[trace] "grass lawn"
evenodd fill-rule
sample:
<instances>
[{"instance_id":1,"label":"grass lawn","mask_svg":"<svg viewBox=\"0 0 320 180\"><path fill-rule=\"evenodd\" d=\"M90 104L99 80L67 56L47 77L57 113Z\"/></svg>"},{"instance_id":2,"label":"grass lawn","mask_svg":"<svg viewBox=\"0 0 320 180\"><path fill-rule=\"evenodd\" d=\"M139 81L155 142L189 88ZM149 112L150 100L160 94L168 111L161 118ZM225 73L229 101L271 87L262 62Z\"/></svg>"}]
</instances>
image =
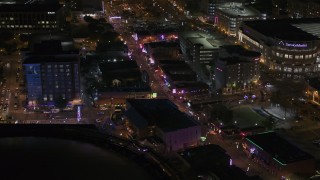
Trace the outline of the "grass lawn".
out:
<instances>
[{"instance_id":1,"label":"grass lawn","mask_svg":"<svg viewBox=\"0 0 320 180\"><path fill-rule=\"evenodd\" d=\"M245 106L241 107L239 107L232 109L233 111L233 121L237 121L237 125L241 128L249 127L251 126L255 126L255 124L262 126L262 121L266 118L262 116L261 116L250 108L251 107Z\"/></svg>"}]
</instances>

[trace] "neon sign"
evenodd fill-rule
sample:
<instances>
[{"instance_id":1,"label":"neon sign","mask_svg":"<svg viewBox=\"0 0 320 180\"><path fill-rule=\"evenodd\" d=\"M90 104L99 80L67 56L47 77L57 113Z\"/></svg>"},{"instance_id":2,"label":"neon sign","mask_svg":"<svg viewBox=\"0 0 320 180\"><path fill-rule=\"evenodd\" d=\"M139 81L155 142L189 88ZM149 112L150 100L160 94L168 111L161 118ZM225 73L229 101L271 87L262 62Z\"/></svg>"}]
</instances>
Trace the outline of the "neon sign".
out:
<instances>
[{"instance_id":1,"label":"neon sign","mask_svg":"<svg viewBox=\"0 0 320 180\"><path fill-rule=\"evenodd\" d=\"M277 44L282 45L288 47L303 48L309 47L308 46L308 44L304 43L290 43L281 41Z\"/></svg>"},{"instance_id":2,"label":"neon sign","mask_svg":"<svg viewBox=\"0 0 320 180\"><path fill-rule=\"evenodd\" d=\"M286 43L284 44L288 47L299 47L303 48L307 47L307 44L303 44L297 43L298 44L292 43Z\"/></svg>"}]
</instances>

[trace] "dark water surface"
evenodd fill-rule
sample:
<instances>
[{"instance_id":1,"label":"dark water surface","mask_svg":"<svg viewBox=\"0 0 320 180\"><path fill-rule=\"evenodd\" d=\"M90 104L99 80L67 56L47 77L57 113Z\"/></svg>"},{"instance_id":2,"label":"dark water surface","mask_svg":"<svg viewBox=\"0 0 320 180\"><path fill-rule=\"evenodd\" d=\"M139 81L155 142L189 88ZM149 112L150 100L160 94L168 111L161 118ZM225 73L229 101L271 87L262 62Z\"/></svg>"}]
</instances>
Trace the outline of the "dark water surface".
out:
<instances>
[{"instance_id":1,"label":"dark water surface","mask_svg":"<svg viewBox=\"0 0 320 180\"><path fill-rule=\"evenodd\" d=\"M146 170L141 167L135 162L120 155L110 150L103 149L97 146L90 144L76 141L51 138L27 137L11 137L9 138L0 138L0 180L14 179L15 180L29 180L40 179L45 180L52 179L63 180L67 179L74 180L84 179L91 180L118 180L127 179L138 180L153 179L151 175L146 172Z\"/></svg>"}]
</instances>

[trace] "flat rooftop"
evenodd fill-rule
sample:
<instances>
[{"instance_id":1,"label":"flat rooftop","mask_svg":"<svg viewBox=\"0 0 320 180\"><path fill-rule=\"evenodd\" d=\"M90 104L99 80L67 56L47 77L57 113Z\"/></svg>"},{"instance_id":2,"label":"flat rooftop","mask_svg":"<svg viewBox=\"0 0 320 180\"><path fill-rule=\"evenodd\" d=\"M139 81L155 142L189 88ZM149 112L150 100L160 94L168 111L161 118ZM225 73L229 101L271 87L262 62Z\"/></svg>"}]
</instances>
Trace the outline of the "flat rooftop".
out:
<instances>
[{"instance_id":1,"label":"flat rooftop","mask_svg":"<svg viewBox=\"0 0 320 180\"><path fill-rule=\"evenodd\" d=\"M209 89L209 87L206 83L198 81L192 81L194 82L189 82L177 83L174 85L178 88L194 88L205 89Z\"/></svg>"},{"instance_id":2,"label":"flat rooftop","mask_svg":"<svg viewBox=\"0 0 320 180\"><path fill-rule=\"evenodd\" d=\"M129 108L126 113L127 117L137 126L141 128L145 128L145 127L154 125L158 127L162 130L166 132L175 131L181 129L197 126L200 126L196 121L184 113L178 110L178 108L172 102L167 99L127 99L127 103L130 104Z\"/></svg>"},{"instance_id":3,"label":"flat rooftop","mask_svg":"<svg viewBox=\"0 0 320 180\"><path fill-rule=\"evenodd\" d=\"M249 63L254 61L251 61L237 57L226 57L224 58L220 58L221 61L224 61L228 64L226 65L231 65L241 63Z\"/></svg>"},{"instance_id":4,"label":"flat rooftop","mask_svg":"<svg viewBox=\"0 0 320 180\"><path fill-rule=\"evenodd\" d=\"M180 48L180 46L178 42L173 42L159 41L160 42L155 42L147 43L144 45L149 46L152 48L163 47L168 48L172 48L176 47Z\"/></svg>"},{"instance_id":5,"label":"flat rooftop","mask_svg":"<svg viewBox=\"0 0 320 180\"><path fill-rule=\"evenodd\" d=\"M221 46L227 44L228 44L223 38L221 35L215 34L209 34L199 31L190 31L186 32L183 32L178 35L184 39L186 39L189 41L193 44L200 44L204 46L204 49L217 49Z\"/></svg>"},{"instance_id":6,"label":"flat rooftop","mask_svg":"<svg viewBox=\"0 0 320 180\"><path fill-rule=\"evenodd\" d=\"M260 57L261 55L261 53L259 52L248 50L243 47L244 46L238 45L225 45L220 47L224 49L230 54L238 54L242 56L251 57Z\"/></svg>"},{"instance_id":7,"label":"flat rooftop","mask_svg":"<svg viewBox=\"0 0 320 180\"><path fill-rule=\"evenodd\" d=\"M99 68L102 73L102 76L103 80L109 80L111 81L115 79L127 78L140 79L141 75L140 70L137 64L136 65L136 61L134 61L128 60L130 61L123 60L125 61L109 62L99 63Z\"/></svg>"},{"instance_id":8,"label":"flat rooftop","mask_svg":"<svg viewBox=\"0 0 320 180\"><path fill-rule=\"evenodd\" d=\"M246 21L242 22L245 23L243 24L261 33L266 36L281 39L279 40L300 41L310 41L319 40L320 29L319 26L314 26L314 24L320 24L320 18L304 18L302 19L290 19L268 20L264 20ZM246 29L242 27L243 31L243 33L248 35L251 36L250 34L250 30Z\"/></svg>"},{"instance_id":9,"label":"flat rooftop","mask_svg":"<svg viewBox=\"0 0 320 180\"><path fill-rule=\"evenodd\" d=\"M314 157L288 142L288 141L282 138L274 132L267 132L263 133L257 134L250 136L249 136L245 139L247 140L254 145L264 151L268 153L272 156L274 160L278 162L279 164L284 165L292 163L309 159L313 159Z\"/></svg>"},{"instance_id":10,"label":"flat rooftop","mask_svg":"<svg viewBox=\"0 0 320 180\"><path fill-rule=\"evenodd\" d=\"M68 56L70 55L62 56L49 55L45 56L31 56L24 59L23 64L36 64L55 63L66 63L75 62L79 62L79 57L77 56Z\"/></svg>"},{"instance_id":11,"label":"flat rooftop","mask_svg":"<svg viewBox=\"0 0 320 180\"><path fill-rule=\"evenodd\" d=\"M217 5L217 9L218 9L226 14L227 14L230 16L241 17L245 17L260 16L260 12L251 7L247 7L242 5L242 3L230 2L226 2L228 3L222 3Z\"/></svg>"},{"instance_id":12,"label":"flat rooftop","mask_svg":"<svg viewBox=\"0 0 320 180\"><path fill-rule=\"evenodd\" d=\"M162 70L171 80L176 81L196 81L197 79L196 73L190 68L190 66L183 61L174 61L166 60L162 60L158 62L160 62L160 66Z\"/></svg>"}]
</instances>

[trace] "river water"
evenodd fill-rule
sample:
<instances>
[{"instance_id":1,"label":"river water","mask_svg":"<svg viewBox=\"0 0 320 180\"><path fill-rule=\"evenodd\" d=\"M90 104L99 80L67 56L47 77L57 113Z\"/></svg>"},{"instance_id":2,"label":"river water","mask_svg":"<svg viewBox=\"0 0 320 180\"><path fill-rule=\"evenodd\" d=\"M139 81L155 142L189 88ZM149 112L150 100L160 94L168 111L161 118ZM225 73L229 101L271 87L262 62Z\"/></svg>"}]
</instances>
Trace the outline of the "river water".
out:
<instances>
[{"instance_id":1,"label":"river water","mask_svg":"<svg viewBox=\"0 0 320 180\"><path fill-rule=\"evenodd\" d=\"M92 144L70 140L65 140L52 138L26 137L11 137L7 138L0 138L0 179L5 180L12 179L17 180L21 179L26 180L32 180L36 179L49 180L49 179L62 180L68 179L73 180L85 179L86 180L124 180L128 179L139 180L153 180L152 176L149 174L135 162L116 153L110 150L103 149Z\"/></svg>"}]
</instances>

